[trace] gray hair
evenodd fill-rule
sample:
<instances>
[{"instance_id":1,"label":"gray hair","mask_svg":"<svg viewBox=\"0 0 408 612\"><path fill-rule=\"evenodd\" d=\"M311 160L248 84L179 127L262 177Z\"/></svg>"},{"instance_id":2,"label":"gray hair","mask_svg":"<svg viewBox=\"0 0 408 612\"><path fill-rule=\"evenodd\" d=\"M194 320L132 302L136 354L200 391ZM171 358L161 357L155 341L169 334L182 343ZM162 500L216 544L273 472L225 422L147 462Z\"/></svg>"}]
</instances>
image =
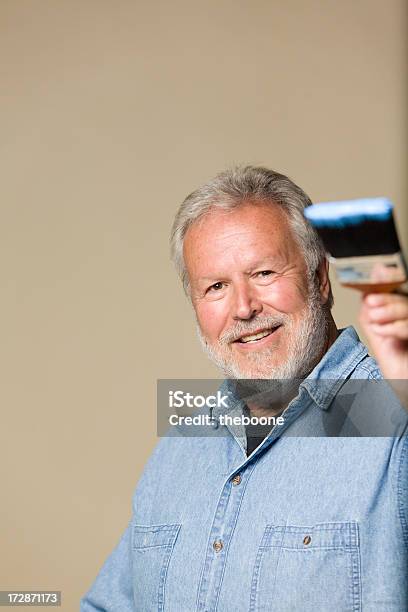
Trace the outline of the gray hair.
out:
<instances>
[{"instance_id":1,"label":"gray hair","mask_svg":"<svg viewBox=\"0 0 408 612\"><path fill-rule=\"evenodd\" d=\"M307 194L290 179L284 175L263 167L248 166L233 168L219 174L213 179L187 196L181 205L176 215L171 232L171 256L183 284L185 291L189 293L189 281L184 261L183 250L183 243L188 228L195 222L214 209L232 210L245 203L265 203L279 206L285 212L306 262L310 278L312 278L320 263L325 257L325 251L322 243L317 233L303 215L304 208L312 203ZM331 288L326 306L330 309L334 303Z\"/></svg>"}]
</instances>

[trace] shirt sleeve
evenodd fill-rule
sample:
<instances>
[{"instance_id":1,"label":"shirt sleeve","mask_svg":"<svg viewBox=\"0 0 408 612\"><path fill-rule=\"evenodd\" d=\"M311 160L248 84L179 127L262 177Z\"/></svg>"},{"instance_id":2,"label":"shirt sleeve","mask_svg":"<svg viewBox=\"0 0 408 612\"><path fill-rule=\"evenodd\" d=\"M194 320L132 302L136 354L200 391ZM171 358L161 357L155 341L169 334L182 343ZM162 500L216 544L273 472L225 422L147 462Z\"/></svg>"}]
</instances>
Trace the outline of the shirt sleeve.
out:
<instances>
[{"instance_id":1,"label":"shirt sleeve","mask_svg":"<svg viewBox=\"0 0 408 612\"><path fill-rule=\"evenodd\" d=\"M136 612L133 596L132 573L131 544L131 523L129 523L118 544L106 561L103 566L90 589L81 600L80 605L80 612Z\"/></svg>"},{"instance_id":2,"label":"shirt sleeve","mask_svg":"<svg viewBox=\"0 0 408 612\"><path fill-rule=\"evenodd\" d=\"M398 467L397 492L398 496L398 507L400 520L402 528L402 531L406 547L408 548L408 434L406 431L402 440L403 442Z\"/></svg>"}]
</instances>

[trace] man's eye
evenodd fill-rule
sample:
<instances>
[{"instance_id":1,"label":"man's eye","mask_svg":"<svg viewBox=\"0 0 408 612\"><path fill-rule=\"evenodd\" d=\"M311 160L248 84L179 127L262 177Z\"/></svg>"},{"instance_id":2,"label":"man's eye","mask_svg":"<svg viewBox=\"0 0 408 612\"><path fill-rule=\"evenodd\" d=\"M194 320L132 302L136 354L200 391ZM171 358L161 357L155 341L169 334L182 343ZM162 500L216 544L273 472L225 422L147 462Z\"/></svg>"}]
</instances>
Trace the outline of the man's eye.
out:
<instances>
[{"instance_id":1,"label":"man's eye","mask_svg":"<svg viewBox=\"0 0 408 612\"><path fill-rule=\"evenodd\" d=\"M268 276L274 273L270 270L263 270L265 271L260 271L258 274L259 276L264 277Z\"/></svg>"},{"instance_id":2,"label":"man's eye","mask_svg":"<svg viewBox=\"0 0 408 612\"><path fill-rule=\"evenodd\" d=\"M218 291L223 288L223 284L224 285L222 282L218 282L209 287L208 291Z\"/></svg>"}]
</instances>

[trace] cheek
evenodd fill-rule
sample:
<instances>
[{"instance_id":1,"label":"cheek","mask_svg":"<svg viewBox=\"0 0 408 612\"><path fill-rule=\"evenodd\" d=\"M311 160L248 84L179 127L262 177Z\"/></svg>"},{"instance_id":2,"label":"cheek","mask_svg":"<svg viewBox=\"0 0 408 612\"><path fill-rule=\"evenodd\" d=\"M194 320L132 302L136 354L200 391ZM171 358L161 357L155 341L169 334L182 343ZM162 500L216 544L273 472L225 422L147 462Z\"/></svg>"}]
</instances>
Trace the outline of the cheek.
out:
<instances>
[{"instance_id":1,"label":"cheek","mask_svg":"<svg viewBox=\"0 0 408 612\"><path fill-rule=\"evenodd\" d=\"M306 297L301 287L285 278L281 278L276 280L272 285L265 287L265 291L262 296L262 301L266 304L283 313L294 313L304 308Z\"/></svg>"},{"instance_id":2,"label":"cheek","mask_svg":"<svg viewBox=\"0 0 408 612\"><path fill-rule=\"evenodd\" d=\"M217 339L224 329L228 316L228 309L226 303L222 300L218 300L216 301L202 302L195 305L196 315L202 331L206 337L212 340Z\"/></svg>"}]
</instances>

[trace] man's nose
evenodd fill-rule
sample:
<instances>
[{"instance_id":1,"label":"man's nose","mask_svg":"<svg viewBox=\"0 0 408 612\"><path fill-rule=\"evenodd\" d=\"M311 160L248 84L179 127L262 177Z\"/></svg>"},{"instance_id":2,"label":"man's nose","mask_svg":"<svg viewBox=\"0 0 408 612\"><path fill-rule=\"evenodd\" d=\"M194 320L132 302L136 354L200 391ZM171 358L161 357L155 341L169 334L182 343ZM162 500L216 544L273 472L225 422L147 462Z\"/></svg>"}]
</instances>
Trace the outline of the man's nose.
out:
<instances>
[{"instance_id":1,"label":"man's nose","mask_svg":"<svg viewBox=\"0 0 408 612\"><path fill-rule=\"evenodd\" d=\"M232 313L233 320L247 320L252 318L262 311L262 304L255 290L246 284L243 284L238 287L235 287L234 294L234 301Z\"/></svg>"}]
</instances>

